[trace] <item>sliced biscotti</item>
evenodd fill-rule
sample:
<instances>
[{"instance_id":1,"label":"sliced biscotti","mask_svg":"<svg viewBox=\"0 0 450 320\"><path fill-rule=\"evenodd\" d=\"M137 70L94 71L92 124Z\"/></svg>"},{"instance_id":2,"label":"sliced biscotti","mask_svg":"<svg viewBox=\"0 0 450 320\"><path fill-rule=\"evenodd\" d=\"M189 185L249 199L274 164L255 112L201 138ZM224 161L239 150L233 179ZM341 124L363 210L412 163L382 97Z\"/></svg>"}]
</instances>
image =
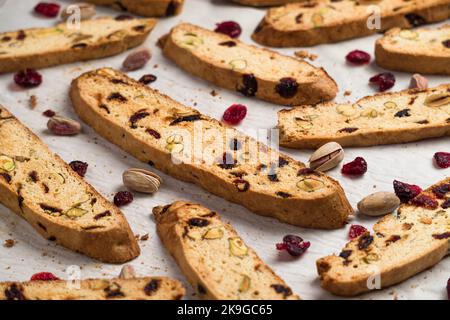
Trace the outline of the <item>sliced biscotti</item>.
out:
<instances>
[{"instance_id":1,"label":"sliced biscotti","mask_svg":"<svg viewBox=\"0 0 450 320\"><path fill-rule=\"evenodd\" d=\"M143 277L145 278L121 279L94 279L82 280L78 282L58 280L52 281L7 282L0 283L0 300L179 300L184 296L185 290L179 281L164 277Z\"/></svg>"},{"instance_id":2,"label":"sliced biscotti","mask_svg":"<svg viewBox=\"0 0 450 320\"><path fill-rule=\"evenodd\" d=\"M43 68L57 65L106 57L118 54L128 49L142 44L156 23L155 19L132 19L119 21L111 18L101 18L99 19L82 21L79 28L65 23L49 28L41 28L25 29L17 31L0 33L0 73L17 71L27 68Z\"/></svg>"},{"instance_id":3,"label":"sliced biscotti","mask_svg":"<svg viewBox=\"0 0 450 320\"><path fill-rule=\"evenodd\" d=\"M317 267L323 288L337 295L350 296L366 292L378 285L384 288L407 279L424 270L436 264L448 254L450 249L450 178L447 178L426 190L406 204L401 205L396 214L392 214L384 217L374 226L374 234L366 233L348 243L339 255L328 256L317 261Z\"/></svg>"},{"instance_id":4,"label":"sliced biscotti","mask_svg":"<svg viewBox=\"0 0 450 320\"><path fill-rule=\"evenodd\" d=\"M446 25L439 28L431 29L416 29L414 30L395 28L385 33L383 37L377 40L375 48L376 59L376 63L380 66L387 69L428 74L445 74L450 75L450 25Z\"/></svg>"},{"instance_id":5,"label":"sliced biscotti","mask_svg":"<svg viewBox=\"0 0 450 320\"><path fill-rule=\"evenodd\" d=\"M286 4L291 3L300 2L304 2L308 0L230 0L232 1L243 5L254 6L258 7L261 6L277 6Z\"/></svg>"},{"instance_id":6,"label":"sliced biscotti","mask_svg":"<svg viewBox=\"0 0 450 320\"><path fill-rule=\"evenodd\" d=\"M128 224L120 210L106 200L56 155L51 152L45 144L27 128L23 125L4 108L0 106L0 202L26 220L44 237L68 248L105 262L116 263L122 263L137 257L140 251L135 238Z\"/></svg>"},{"instance_id":7,"label":"sliced biscotti","mask_svg":"<svg viewBox=\"0 0 450 320\"><path fill-rule=\"evenodd\" d=\"M155 207L153 211L157 224L157 232L162 241L179 265L183 273L202 299L235 300L248 300L259 299L268 300L299 299L280 277L276 275L238 235L231 225L223 222L218 214L200 205L182 201L178 201L166 206Z\"/></svg>"},{"instance_id":8,"label":"sliced biscotti","mask_svg":"<svg viewBox=\"0 0 450 320\"><path fill-rule=\"evenodd\" d=\"M163 37L162 44L164 55L175 62L178 66L192 74L225 88L237 91L247 96L254 96L260 99L279 104L287 105L312 104L333 99L338 89L336 84L323 69L317 68L302 60L295 58L281 55L272 51L245 44L224 34L218 33L190 24L183 23L173 28L167 37Z\"/></svg>"},{"instance_id":9,"label":"sliced biscotti","mask_svg":"<svg viewBox=\"0 0 450 320\"><path fill-rule=\"evenodd\" d=\"M230 201L238 203L259 214L276 218L284 222L299 226L321 228L341 228L352 210L341 187L337 182L323 174L305 169L304 164L282 154L222 123L181 104L162 94L112 69L100 69L82 75L73 81L71 89L71 97L74 108L81 118L101 135L144 162L154 164L156 168L182 180L194 183L213 193Z\"/></svg>"},{"instance_id":10,"label":"sliced biscotti","mask_svg":"<svg viewBox=\"0 0 450 320\"><path fill-rule=\"evenodd\" d=\"M126 11L136 14L149 17L164 17L177 15L181 12L184 0L87 0L86 2L94 3L94 4L111 6L119 10Z\"/></svg>"},{"instance_id":11,"label":"sliced biscotti","mask_svg":"<svg viewBox=\"0 0 450 320\"><path fill-rule=\"evenodd\" d=\"M450 18L450 0L429 0L421 1L399 0L363 1L345 0L339 1L329 0L314 0L302 3L296 3L270 9L253 33L252 38L257 42L264 45L278 47L311 46L323 43L335 42L369 35L395 27L408 28L444 20ZM377 25L377 16L381 17L381 23Z\"/></svg>"},{"instance_id":12,"label":"sliced biscotti","mask_svg":"<svg viewBox=\"0 0 450 320\"><path fill-rule=\"evenodd\" d=\"M366 97L353 104L343 104L327 103L314 106L302 106L287 110L281 110L278 114L278 127L280 131L280 144L285 147L298 148L315 148L331 141L337 142L344 146L369 146L385 144L405 143L424 139L450 135L450 85L443 85L421 91L416 89L412 89L394 93L384 93Z\"/></svg>"}]
</instances>

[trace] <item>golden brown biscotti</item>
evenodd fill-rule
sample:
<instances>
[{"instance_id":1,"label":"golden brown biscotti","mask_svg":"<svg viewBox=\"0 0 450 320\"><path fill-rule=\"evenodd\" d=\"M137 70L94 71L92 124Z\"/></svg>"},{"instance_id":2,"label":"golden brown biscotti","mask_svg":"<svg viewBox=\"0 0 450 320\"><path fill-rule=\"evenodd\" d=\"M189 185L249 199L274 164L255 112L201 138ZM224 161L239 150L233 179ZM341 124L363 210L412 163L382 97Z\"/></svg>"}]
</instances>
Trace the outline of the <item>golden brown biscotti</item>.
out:
<instances>
[{"instance_id":1,"label":"golden brown biscotti","mask_svg":"<svg viewBox=\"0 0 450 320\"><path fill-rule=\"evenodd\" d=\"M202 299L233 300L292 300L299 299L279 276L278 277L238 235L231 225L223 222L218 214L200 205L182 201L178 201L171 204L154 208L153 212L157 222L157 232L165 246L175 259L183 273Z\"/></svg>"},{"instance_id":2,"label":"golden brown biscotti","mask_svg":"<svg viewBox=\"0 0 450 320\"><path fill-rule=\"evenodd\" d=\"M384 288L403 281L436 264L448 254L450 249L450 178L447 178L426 190L408 203L401 205L396 214L391 214L384 217L374 226L374 235L368 232L349 242L339 255L328 256L317 261L317 267L322 287L333 294L345 296L351 296L370 291L373 286L379 285Z\"/></svg>"},{"instance_id":3,"label":"golden brown biscotti","mask_svg":"<svg viewBox=\"0 0 450 320\"><path fill-rule=\"evenodd\" d=\"M0 300L179 300L184 296L185 290L179 281L164 277L142 277L144 278L122 279L90 279L77 282L59 280L51 281L8 282L0 283Z\"/></svg>"},{"instance_id":4,"label":"golden brown biscotti","mask_svg":"<svg viewBox=\"0 0 450 320\"><path fill-rule=\"evenodd\" d=\"M104 5L111 6L119 10L126 11L143 16L152 17L165 17L177 15L181 12L184 2L184 0L89 0L85 1L88 2L99 5Z\"/></svg>"},{"instance_id":5,"label":"golden brown biscotti","mask_svg":"<svg viewBox=\"0 0 450 320\"><path fill-rule=\"evenodd\" d=\"M387 69L394 70L427 74L442 74L450 75L450 25L446 25L439 28L426 28L413 30L396 28L385 33L383 37L377 40L375 48L376 62L379 66Z\"/></svg>"},{"instance_id":6,"label":"golden brown biscotti","mask_svg":"<svg viewBox=\"0 0 450 320\"><path fill-rule=\"evenodd\" d=\"M115 70L105 68L86 73L73 81L70 94L74 108L81 118L101 135L145 163L154 164L156 168L184 181L195 183L210 192L233 202L243 205L255 213L276 218L284 222L299 226L330 229L342 227L352 209L339 183L323 174L310 171L301 163L285 155L281 154L261 143L216 120L201 114L193 108L187 107Z\"/></svg>"},{"instance_id":7,"label":"golden brown biscotti","mask_svg":"<svg viewBox=\"0 0 450 320\"><path fill-rule=\"evenodd\" d=\"M60 158L51 152L43 142L4 108L0 106L0 202L31 224L43 237L68 248L104 262L115 263L123 263L137 257L140 252L137 242L126 220L120 210L105 199L76 173Z\"/></svg>"},{"instance_id":8,"label":"golden brown biscotti","mask_svg":"<svg viewBox=\"0 0 450 320\"><path fill-rule=\"evenodd\" d=\"M232 1L243 5L259 7L262 6L277 6L286 4L291 3L300 2L304 2L308 0L230 0Z\"/></svg>"},{"instance_id":9,"label":"golden brown biscotti","mask_svg":"<svg viewBox=\"0 0 450 320\"><path fill-rule=\"evenodd\" d=\"M330 43L373 34L396 27L403 28L409 28L444 20L450 18L450 0L394 0L364 1L344 0L340 1L326 0L312 0L304 3L296 3L270 9L253 33L252 38L258 43L269 46L276 47L312 46L324 43ZM373 23L374 18L379 13L381 20L380 26Z\"/></svg>"},{"instance_id":10,"label":"golden brown biscotti","mask_svg":"<svg viewBox=\"0 0 450 320\"><path fill-rule=\"evenodd\" d=\"M421 91L417 89L413 89L392 93L382 93L366 97L352 104L343 104L327 103L314 106L302 106L287 110L281 110L278 114L278 127L280 131L280 144L285 147L296 148L316 148L332 140L344 146L371 146L375 145L403 143L450 135L450 84L447 84Z\"/></svg>"},{"instance_id":11,"label":"golden brown biscotti","mask_svg":"<svg viewBox=\"0 0 450 320\"><path fill-rule=\"evenodd\" d=\"M42 68L80 61L84 61L116 55L128 49L142 44L157 22L153 19L133 19L120 21L110 18L98 18L100 19L81 21L79 30L65 23L49 28L41 28L25 29L17 31L0 33L0 73L12 72L29 68Z\"/></svg>"},{"instance_id":12,"label":"golden brown biscotti","mask_svg":"<svg viewBox=\"0 0 450 320\"><path fill-rule=\"evenodd\" d=\"M238 91L246 96L253 96L274 103L285 105L313 104L334 99L338 90L335 81L321 68L317 68L302 60L292 57L284 56L275 52L245 44L224 34L218 33L190 24L183 23L173 28L169 34L162 39L163 53L180 67L190 73L225 88Z\"/></svg>"}]
</instances>

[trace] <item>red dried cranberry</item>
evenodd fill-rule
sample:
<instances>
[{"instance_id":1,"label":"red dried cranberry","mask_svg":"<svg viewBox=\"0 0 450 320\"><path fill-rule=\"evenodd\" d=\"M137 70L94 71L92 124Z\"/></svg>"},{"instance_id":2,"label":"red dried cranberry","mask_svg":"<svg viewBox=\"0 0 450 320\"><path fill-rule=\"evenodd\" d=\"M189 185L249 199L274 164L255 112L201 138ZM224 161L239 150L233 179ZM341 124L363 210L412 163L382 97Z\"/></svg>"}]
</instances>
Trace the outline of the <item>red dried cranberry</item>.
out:
<instances>
[{"instance_id":1,"label":"red dried cranberry","mask_svg":"<svg viewBox=\"0 0 450 320\"><path fill-rule=\"evenodd\" d=\"M69 165L79 176L84 177L87 171L88 167L88 163L87 163L80 161L71 161Z\"/></svg>"},{"instance_id":2,"label":"red dried cranberry","mask_svg":"<svg viewBox=\"0 0 450 320\"><path fill-rule=\"evenodd\" d=\"M41 2L35 6L34 11L39 14L50 18L57 17L59 13L60 7L60 5L53 3Z\"/></svg>"},{"instance_id":3,"label":"red dried cranberry","mask_svg":"<svg viewBox=\"0 0 450 320\"><path fill-rule=\"evenodd\" d=\"M56 115L56 113L52 110L49 109L45 111L44 110L43 114L46 118L47 117L51 118Z\"/></svg>"},{"instance_id":4,"label":"red dried cranberry","mask_svg":"<svg viewBox=\"0 0 450 320\"><path fill-rule=\"evenodd\" d=\"M48 281L61 280L53 274L49 272L41 272L33 275L32 276L30 280L33 281Z\"/></svg>"},{"instance_id":5,"label":"red dried cranberry","mask_svg":"<svg viewBox=\"0 0 450 320\"><path fill-rule=\"evenodd\" d=\"M32 69L26 69L24 70L19 72L15 74L14 79L15 83L20 86L24 88L31 88L39 86L42 82L42 76L36 71Z\"/></svg>"},{"instance_id":6,"label":"red dried cranberry","mask_svg":"<svg viewBox=\"0 0 450 320\"><path fill-rule=\"evenodd\" d=\"M447 282L447 289L446 287L447 290L448 300L450 300L450 277Z\"/></svg>"},{"instance_id":7,"label":"red dried cranberry","mask_svg":"<svg viewBox=\"0 0 450 320\"><path fill-rule=\"evenodd\" d=\"M396 80L394 75L392 73L386 72L387 73L382 73L374 76L369 79L370 83L378 86L380 92L386 91L394 86Z\"/></svg>"},{"instance_id":8,"label":"red dried cranberry","mask_svg":"<svg viewBox=\"0 0 450 320\"><path fill-rule=\"evenodd\" d=\"M114 197L114 204L119 207L122 206L126 205L130 203L134 200L133 194L131 192L125 191L119 191Z\"/></svg>"},{"instance_id":9,"label":"red dried cranberry","mask_svg":"<svg viewBox=\"0 0 450 320\"><path fill-rule=\"evenodd\" d=\"M439 168L449 168L450 166L450 153L444 152L437 152L436 154L435 152L434 158L436 163Z\"/></svg>"},{"instance_id":10,"label":"red dried cranberry","mask_svg":"<svg viewBox=\"0 0 450 320\"><path fill-rule=\"evenodd\" d=\"M370 62L371 58L370 54L364 51L358 50L354 50L347 54L346 59L349 62L356 65L361 65L366 64Z\"/></svg>"},{"instance_id":11,"label":"red dried cranberry","mask_svg":"<svg viewBox=\"0 0 450 320\"><path fill-rule=\"evenodd\" d=\"M276 86L275 90L281 97L286 98L290 98L294 97L297 93L299 85L295 79L288 77L284 78L282 78Z\"/></svg>"},{"instance_id":12,"label":"red dried cranberry","mask_svg":"<svg viewBox=\"0 0 450 320\"><path fill-rule=\"evenodd\" d=\"M442 43L445 47L450 49L450 39L443 41Z\"/></svg>"},{"instance_id":13,"label":"red dried cranberry","mask_svg":"<svg viewBox=\"0 0 450 320\"><path fill-rule=\"evenodd\" d=\"M422 207L428 209L435 209L438 207L438 203L436 200L429 196L424 194L420 195L419 195L411 200L411 203L417 206Z\"/></svg>"},{"instance_id":14,"label":"red dried cranberry","mask_svg":"<svg viewBox=\"0 0 450 320\"><path fill-rule=\"evenodd\" d=\"M220 33L225 34L231 37L231 38L235 38L239 37L242 31L241 27L240 26L237 22L231 21L225 21L220 23L216 24L216 29L213 31Z\"/></svg>"},{"instance_id":15,"label":"red dried cranberry","mask_svg":"<svg viewBox=\"0 0 450 320\"><path fill-rule=\"evenodd\" d=\"M223 117L224 122L225 122L231 125L236 125L240 123L246 116L247 112L247 110L246 106L239 104L235 104L231 106L224 112Z\"/></svg>"},{"instance_id":16,"label":"red dried cranberry","mask_svg":"<svg viewBox=\"0 0 450 320\"><path fill-rule=\"evenodd\" d=\"M350 175L363 175L366 171L367 173L367 163L364 158L360 157L356 157L355 160L344 165L341 171L343 174Z\"/></svg>"},{"instance_id":17,"label":"red dried cranberry","mask_svg":"<svg viewBox=\"0 0 450 320\"><path fill-rule=\"evenodd\" d=\"M291 256L298 257L304 254L306 251L310 246L310 242L306 242L300 237L293 235L288 235L283 238L283 243L280 243L276 244L276 246L277 250L281 251L286 250Z\"/></svg>"},{"instance_id":18,"label":"red dried cranberry","mask_svg":"<svg viewBox=\"0 0 450 320\"><path fill-rule=\"evenodd\" d=\"M139 82L144 84L146 85L152 83L157 80L157 77L155 75L149 74L145 74L147 75L143 75L139 80Z\"/></svg>"},{"instance_id":19,"label":"red dried cranberry","mask_svg":"<svg viewBox=\"0 0 450 320\"><path fill-rule=\"evenodd\" d=\"M350 239L354 239L358 237L368 231L365 227L358 225L351 225L349 232L349 237Z\"/></svg>"},{"instance_id":20,"label":"red dried cranberry","mask_svg":"<svg viewBox=\"0 0 450 320\"><path fill-rule=\"evenodd\" d=\"M402 203L406 203L410 200L414 198L422 192L422 190L419 186L415 185L412 185L395 180L394 180L393 184L395 193Z\"/></svg>"}]
</instances>

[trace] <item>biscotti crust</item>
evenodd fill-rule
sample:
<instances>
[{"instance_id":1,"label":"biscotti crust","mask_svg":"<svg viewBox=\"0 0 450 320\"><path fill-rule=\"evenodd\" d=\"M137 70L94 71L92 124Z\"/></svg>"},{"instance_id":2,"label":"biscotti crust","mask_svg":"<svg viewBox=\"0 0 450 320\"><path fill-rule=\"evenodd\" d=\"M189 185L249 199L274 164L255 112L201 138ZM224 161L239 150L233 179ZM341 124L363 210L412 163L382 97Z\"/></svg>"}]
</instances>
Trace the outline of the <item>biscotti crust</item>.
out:
<instances>
[{"instance_id":1,"label":"biscotti crust","mask_svg":"<svg viewBox=\"0 0 450 320\"><path fill-rule=\"evenodd\" d=\"M181 180L194 183L215 194L233 202L239 203L257 214L273 217L290 224L306 227L330 229L342 227L352 210L340 185L334 180L321 173L301 170L305 168L302 163L281 154L276 155L275 151L209 117L199 114L196 110L186 107L150 88L135 81L116 71L109 69L101 69L84 74L73 81L70 94L74 108L81 118L104 137L145 163L152 163L157 168ZM168 147L172 148L173 133L179 130L193 130L195 122L220 131L216 136L223 137L225 130L238 138L258 146L259 156L264 157L272 156L283 159L277 175L266 176L267 167L260 167L247 161L236 167L214 165L217 157L222 158L222 153L216 156L205 153L206 161L211 160L213 164L196 163L197 160L177 164L172 159ZM139 121L140 126L130 127L130 117L138 112L144 112L149 114ZM108 101L107 97L114 93L119 93L122 101ZM190 121L181 121L177 114L191 114ZM204 150L214 152L214 144L208 142ZM315 186L305 191L305 182L310 180ZM244 155L253 157L242 148L239 158ZM297 179L302 189L296 186ZM248 169L249 173L239 172ZM157 116L151 116L155 111ZM139 101L132 98L138 97Z\"/></svg>"},{"instance_id":2,"label":"biscotti crust","mask_svg":"<svg viewBox=\"0 0 450 320\"><path fill-rule=\"evenodd\" d=\"M51 28L36 28L20 30L15 32L8 32L0 33L0 57L0 73L12 72L30 68L39 69L58 65L107 57L115 55L142 44L157 22L153 19L137 19L118 21L111 18L102 18L93 20L81 21L81 30L73 30L68 28L65 23ZM102 30L100 34L92 34L95 28Z\"/></svg>"},{"instance_id":3,"label":"biscotti crust","mask_svg":"<svg viewBox=\"0 0 450 320\"><path fill-rule=\"evenodd\" d=\"M164 277L140 277L131 279L91 279L76 281L65 281L61 280L45 281L13 282L4 282L0 283L0 300L179 300L184 296L185 290L179 281Z\"/></svg>"},{"instance_id":4,"label":"biscotti crust","mask_svg":"<svg viewBox=\"0 0 450 320\"><path fill-rule=\"evenodd\" d=\"M376 3L381 11L381 29L374 28L370 30L367 26L368 16L367 8L375 4L369 2L363 3L349 0L345 0L336 2L331 0L315 0L304 3L296 3L270 9L253 33L252 38L258 43L269 46L276 47L312 46L324 43L330 43L373 34L396 27L403 28L410 28L426 22L431 23L444 20L450 18L450 0L432 0L408 3L402 0L383 0Z\"/></svg>"},{"instance_id":5,"label":"biscotti crust","mask_svg":"<svg viewBox=\"0 0 450 320\"><path fill-rule=\"evenodd\" d=\"M126 11L139 15L149 17L167 17L177 15L181 13L184 4L184 0L89 0L85 1L88 2L99 5L105 5L110 6L119 10Z\"/></svg>"},{"instance_id":6,"label":"biscotti crust","mask_svg":"<svg viewBox=\"0 0 450 320\"><path fill-rule=\"evenodd\" d=\"M6 110L0 106L0 131L2 138L0 145L0 155L15 159L15 169L11 171L0 170L0 202L24 219L42 236L67 248L104 262L113 263L123 263L133 259L139 255L140 250L136 240L126 220L120 210L105 199L92 187L81 178L58 156L52 153L45 144ZM85 215L77 217L68 213L72 207L86 211ZM55 172L49 170L47 166L54 168ZM80 195L84 190L86 197ZM96 214L103 215L95 219Z\"/></svg>"},{"instance_id":7,"label":"biscotti crust","mask_svg":"<svg viewBox=\"0 0 450 320\"><path fill-rule=\"evenodd\" d=\"M450 136L450 101L437 106L427 104L428 98L448 95L450 100L450 85L442 85L437 87L424 90L411 89L393 93L381 93L363 98L352 104L345 104L327 103L314 106L302 106L287 110L281 110L278 114L278 127L280 131L280 144L285 147L294 148L316 148L328 142L333 141L337 142L343 146L370 146L388 144L405 143L430 138Z\"/></svg>"},{"instance_id":8,"label":"biscotti crust","mask_svg":"<svg viewBox=\"0 0 450 320\"><path fill-rule=\"evenodd\" d=\"M190 73L222 87L240 92L247 96L251 96L274 103L284 105L313 104L324 101L332 100L336 95L338 88L334 80L321 68L317 68L302 60L296 58L285 56L269 50L248 45L224 35L190 24L183 23L173 28L169 34L162 39L163 53L180 67ZM280 93L278 89L282 85L283 79L292 79L296 81L297 87L293 93L288 95ZM246 81L252 78L255 83L253 88L246 87Z\"/></svg>"},{"instance_id":9,"label":"biscotti crust","mask_svg":"<svg viewBox=\"0 0 450 320\"><path fill-rule=\"evenodd\" d=\"M403 281L433 266L439 262L449 253L450 247L449 236L450 209L443 204L448 201L450 192L438 197L436 190L446 185L450 191L450 178L447 178L421 193L418 197L426 196L438 202L436 208L431 209L410 203L401 205L396 215L392 214L383 217L374 227L374 234L366 233L348 243L339 256L334 255L322 258L317 261L317 268L322 287L331 293L342 296L353 296L369 291L368 279L372 286L378 278L381 288L385 288Z\"/></svg>"},{"instance_id":10,"label":"biscotti crust","mask_svg":"<svg viewBox=\"0 0 450 320\"><path fill-rule=\"evenodd\" d=\"M450 40L450 25L446 25L436 29L422 29L408 30L397 28L390 30L381 38L377 40L375 48L376 63L385 69L410 72L426 74L437 74L450 75L450 48L445 46L444 42Z\"/></svg>"},{"instance_id":11,"label":"biscotti crust","mask_svg":"<svg viewBox=\"0 0 450 320\"><path fill-rule=\"evenodd\" d=\"M200 298L205 299L230 300L294 300L299 299L279 276L275 274L257 255L253 250L245 245L232 226L221 221L219 214L197 204L183 201L178 201L166 206L154 207L153 212L157 222L157 232L165 246L174 258Z\"/></svg>"}]
</instances>

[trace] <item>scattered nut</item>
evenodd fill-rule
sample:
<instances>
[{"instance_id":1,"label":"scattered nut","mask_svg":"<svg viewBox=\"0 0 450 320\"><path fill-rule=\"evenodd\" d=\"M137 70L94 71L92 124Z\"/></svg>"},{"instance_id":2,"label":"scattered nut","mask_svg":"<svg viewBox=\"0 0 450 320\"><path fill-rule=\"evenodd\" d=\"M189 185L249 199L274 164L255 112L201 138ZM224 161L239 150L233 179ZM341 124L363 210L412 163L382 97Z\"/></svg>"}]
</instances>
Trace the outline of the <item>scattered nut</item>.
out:
<instances>
[{"instance_id":1,"label":"scattered nut","mask_svg":"<svg viewBox=\"0 0 450 320\"><path fill-rule=\"evenodd\" d=\"M55 116L48 120L47 126L50 132L51 132L56 135L67 136L71 135L75 135L81 132L81 125L80 123L76 121L71 119L58 116Z\"/></svg>"},{"instance_id":2,"label":"scattered nut","mask_svg":"<svg viewBox=\"0 0 450 320\"><path fill-rule=\"evenodd\" d=\"M88 20L92 18L92 17L96 15L96 10L94 5L93 4L83 3L75 3L77 4L70 5L63 9L61 13L61 18L63 21L67 21L71 16L76 16L78 19L78 11L80 20Z\"/></svg>"},{"instance_id":3,"label":"scattered nut","mask_svg":"<svg viewBox=\"0 0 450 320\"><path fill-rule=\"evenodd\" d=\"M445 105L450 104L450 93L440 92L442 93L437 93L429 95L425 100L424 104L430 107L439 107Z\"/></svg>"},{"instance_id":4,"label":"scattered nut","mask_svg":"<svg viewBox=\"0 0 450 320\"><path fill-rule=\"evenodd\" d=\"M357 205L359 212L365 215L370 216L380 216L388 214L393 212L400 204L400 200L394 193L390 192L378 192L370 195L361 200Z\"/></svg>"},{"instance_id":5,"label":"scattered nut","mask_svg":"<svg viewBox=\"0 0 450 320\"><path fill-rule=\"evenodd\" d=\"M241 258L247 255L248 254L248 250L247 246L243 243L242 239L241 239L237 237L233 238L229 238L229 247L230 251L233 255Z\"/></svg>"},{"instance_id":6,"label":"scattered nut","mask_svg":"<svg viewBox=\"0 0 450 320\"><path fill-rule=\"evenodd\" d=\"M35 109L37 107L38 103L38 99L36 95L31 95L29 101L29 105L31 109Z\"/></svg>"},{"instance_id":7,"label":"scattered nut","mask_svg":"<svg viewBox=\"0 0 450 320\"><path fill-rule=\"evenodd\" d=\"M309 167L314 170L322 171L326 171L331 169L337 166L344 158L344 151L341 145L335 142L329 142L322 146L314 152L311 156L309 160Z\"/></svg>"},{"instance_id":8,"label":"scattered nut","mask_svg":"<svg viewBox=\"0 0 450 320\"><path fill-rule=\"evenodd\" d=\"M12 248L17 242L17 241L12 239L9 239L5 240L3 247L4 246L6 248Z\"/></svg>"},{"instance_id":9,"label":"scattered nut","mask_svg":"<svg viewBox=\"0 0 450 320\"><path fill-rule=\"evenodd\" d=\"M415 89L424 90L428 88L428 79L419 74L414 74L411 78L409 88L411 89Z\"/></svg>"},{"instance_id":10,"label":"scattered nut","mask_svg":"<svg viewBox=\"0 0 450 320\"><path fill-rule=\"evenodd\" d=\"M151 51L145 48L141 48L141 49L135 51L128 55L126 59L125 59L123 63L123 67L124 71L134 71L143 68L151 58Z\"/></svg>"},{"instance_id":11,"label":"scattered nut","mask_svg":"<svg viewBox=\"0 0 450 320\"><path fill-rule=\"evenodd\" d=\"M136 272L133 266L131 265L124 265L121 270L119 275L119 279L132 279L137 277Z\"/></svg>"},{"instance_id":12,"label":"scattered nut","mask_svg":"<svg viewBox=\"0 0 450 320\"><path fill-rule=\"evenodd\" d=\"M152 172L143 169L132 168L127 170L123 174L123 182L125 186L134 191L151 194L157 192L162 182L162 180L159 176Z\"/></svg>"},{"instance_id":13,"label":"scattered nut","mask_svg":"<svg viewBox=\"0 0 450 320\"><path fill-rule=\"evenodd\" d=\"M302 59L308 59L312 61L316 60L318 56L314 54L308 53L310 52L303 50L298 51L294 52L295 56L296 56Z\"/></svg>"},{"instance_id":14,"label":"scattered nut","mask_svg":"<svg viewBox=\"0 0 450 320\"><path fill-rule=\"evenodd\" d=\"M203 235L204 240L205 239L212 240L217 239L221 239L223 236L223 230L220 228L213 228L209 230Z\"/></svg>"},{"instance_id":15,"label":"scattered nut","mask_svg":"<svg viewBox=\"0 0 450 320\"><path fill-rule=\"evenodd\" d=\"M307 178L300 180L296 185L298 188L306 192L314 192L323 188L326 185L321 180L313 178Z\"/></svg>"}]
</instances>

